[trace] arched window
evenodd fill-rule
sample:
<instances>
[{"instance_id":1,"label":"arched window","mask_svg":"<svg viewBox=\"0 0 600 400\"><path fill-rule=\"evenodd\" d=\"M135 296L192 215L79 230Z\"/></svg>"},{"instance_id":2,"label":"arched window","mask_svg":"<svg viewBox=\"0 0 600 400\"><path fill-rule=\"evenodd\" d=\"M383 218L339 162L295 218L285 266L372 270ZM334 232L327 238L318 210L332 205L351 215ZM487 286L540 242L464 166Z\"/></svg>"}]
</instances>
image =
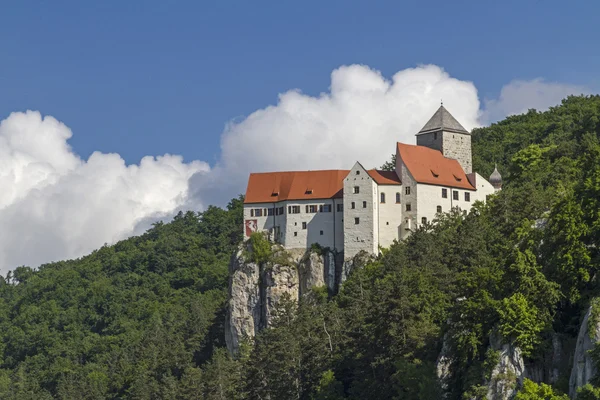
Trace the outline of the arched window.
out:
<instances>
[{"instance_id":1,"label":"arched window","mask_svg":"<svg viewBox=\"0 0 600 400\"><path fill-rule=\"evenodd\" d=\"M380 195L380 201L381 203L385 203L385 193L382 192Z\"/></svg>"},{"instance_id":2,"label":"arched window","mask_svg":"<svg viewBox=\"0 0 600 400\"><path fill-rule=\"evenodd\" d=\"M400 192L397 192L396 195L396 203L400 203Z\"/></svg>"}]
</instances>

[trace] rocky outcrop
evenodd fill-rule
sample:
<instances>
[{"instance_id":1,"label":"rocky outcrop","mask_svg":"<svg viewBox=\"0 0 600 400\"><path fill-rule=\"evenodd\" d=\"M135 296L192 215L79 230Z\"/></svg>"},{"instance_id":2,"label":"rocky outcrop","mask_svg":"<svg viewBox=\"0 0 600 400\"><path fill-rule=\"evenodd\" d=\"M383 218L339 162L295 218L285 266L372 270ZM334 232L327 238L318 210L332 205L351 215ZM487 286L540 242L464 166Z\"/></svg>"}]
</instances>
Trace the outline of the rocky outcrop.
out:
<instances>
[{"instance_id":1,"label":"rocky outcrop","mask_svg":"<svg viewBox=\"0 0 600 400\"><path fill-rule=\"evenodd\" d=\"M448 339L448 334L445 334L443 340L442 348L438 357L436 361L436 374L441 387L444 394L443 399L448 398L448 382L451 376L451 367L452 363L451 354L451 350L450 345Z\"/></svg>"},{"instance_id":2,"label":"rocky outcrop","mask_svg":"<svg viewBox=\"0 0 600 400\"><path fill-rule=\"evenodd\" d=\"M233 354L237 354L239 350L239 344L246 338L251 338L260 328L262 314L262 310L259 280L260 282L260 268L258 264L245 260L243 253L245 249L241 246L231 258L229 269L229 286L227 316L225 323L225 340L229 351Z\"/></svg>"},{"instance_id":3,"label":"rocky outcrop","mask_svg":"<svg viewBox=\"0 0 600 400\"><path fill-rule=\"evenodd\" d=\"M251 261L252 250L247 242L241 245L231 260L230 269L228 308L225 326L225 337L228 350L233 354L237 354L242 340L253 338L256 333L272 324L273 311L285 293L291 298L298 300L302 296L310 292L313 287L326 286L330 293L336 293L341 281L343 256L326 249L317 248L305 252L296 250L287 251L278 245L272 245L272 255L269 260L258 264ZM355 258L345 276L361 262L366 262L367 257Z\"/></svg>"},{"instance_id":4,"label":"rocky outcrop","mask_svg":"<svg viewBox=\"0 0 600 400\"><path fill-rule=\"evenodd\" d=\"M339 282L340 285L348 278L354 269L365 266L366 264L374 258L374 256L369 254L365 251L361 251L355 255L352 259L346 260L343 262L342 269L340 273Z\"/></svg>"},{"instance_id":5,"label":"rocky outcrop","mask_svg":"<svg viewBox=\"0 0 600 400\"><path fill-rule=\"evenodd\" d=\"M569 382L569 394L570 398L574 398L578 388L590 382L597 372L596 366L590 354L590 350L592 350L600 340L600 321L597 316L598 315L600 306L599 299L594 299L587 311L582 322L578 335L573 360L573 365Z\"/></svg>"},{"instance_id":6,"label":"rocky outcrop","mask_svg":"<svg viewBox=\"0 0 600 400\"><path fill-rule=\"evenodd\" d=\"M515 396L525 377L525 365L520 349L512 344L508 344L499 336L493 335L490 339L491 350L497 352L498 360L492 371L490 379L488 383L487 400L507 400L511 399Z\"/></svg>"},{"instance_id":7,"label":"rocky outcrop","mask_svg":"<svg viewBox=\"0 0 600 400\"><path fill-rule=\"evenodd\" d=\"M262 323L259 329L270 326L272 322L273 311L281 298L287 293L291 299L299 299L299 276L297 266L274 264L275 265L265 267L262 276L262 285L260 289L261 293L262 307Z\"/></svg>"},{"instance_id":8,"label":"rocky outcrop","mask_svg":"<svg viewBox=\"0 0 600 400\"><path fill-rule=\"evenodd\" d=\"M324 257L315 252L309 252L300 261L298 265L298 269L301 276L300 287L300 294L308 293L312 287L325 286L327 278L325 268Z\"/></svg>"}]
</instances>

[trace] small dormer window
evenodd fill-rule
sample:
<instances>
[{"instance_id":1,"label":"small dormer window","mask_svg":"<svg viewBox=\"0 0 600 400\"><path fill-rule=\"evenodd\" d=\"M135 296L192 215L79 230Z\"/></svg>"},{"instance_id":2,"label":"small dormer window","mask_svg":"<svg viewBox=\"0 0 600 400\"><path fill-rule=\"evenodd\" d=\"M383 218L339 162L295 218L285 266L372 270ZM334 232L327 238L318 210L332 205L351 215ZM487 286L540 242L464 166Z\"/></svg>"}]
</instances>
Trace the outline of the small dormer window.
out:
<instances>
[{"instance_id":1,"label":"small dormer window","mask_svg":"<svg viewBox=\"0 0 600 400\"><path fill-rule=\"evenodd\" d=\"M275 191L273 192L272 192L271 196L273 197L277 197L279 194L279 192Z\"/></svg>"},{"instance_id":2,"label":"small dormer window","mask_svg":"<svg viewBox=\"0 0 600 400\"><path fill-rule=\"evenodd\" d=\"M310 195L314 192L313 191L312 189L307 189L305 193L305 194Z\"/></svg>"},{"instance_id":3,"label":"small dormer window","mask_svg":"<svg viewBox=\"0 0 600 400\"><path fill-rule=\"evenodd\" d=\"M463 179L459 177L453 174L453 175L457 182L458 180L459 182Z\"/></svg>"},{"instance_id":4,"label":"small dormer window","mask_svg":"<svg viewBox=\"0 0 600 400\"><path fill-rule=\"evenodd\" d=\"M438 175L440 174L436 173L436 171L432 170L430 170L434 178L435 177L436 178L440 176Z\"/></svg>"}]
</instances>

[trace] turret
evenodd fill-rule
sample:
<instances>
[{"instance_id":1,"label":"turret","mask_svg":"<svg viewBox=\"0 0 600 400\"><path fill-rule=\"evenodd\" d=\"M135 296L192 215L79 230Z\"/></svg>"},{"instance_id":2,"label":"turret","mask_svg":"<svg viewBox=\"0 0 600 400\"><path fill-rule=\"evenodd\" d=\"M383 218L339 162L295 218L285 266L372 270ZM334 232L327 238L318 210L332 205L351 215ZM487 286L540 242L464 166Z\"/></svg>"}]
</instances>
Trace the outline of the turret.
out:
<instances>
[{"instance_id":1,"label":"turret","mask_svg":"<svg viewBox=\"0 0 600 400\"><path fill-rule=\"evenodd\" d=\"M502 179L501 175L497 169L497 165L495 165L495 168L491 175L490 174L489 181L490 183L494 188L496 192L502 189Z\"/></svg>"}]
</instances>

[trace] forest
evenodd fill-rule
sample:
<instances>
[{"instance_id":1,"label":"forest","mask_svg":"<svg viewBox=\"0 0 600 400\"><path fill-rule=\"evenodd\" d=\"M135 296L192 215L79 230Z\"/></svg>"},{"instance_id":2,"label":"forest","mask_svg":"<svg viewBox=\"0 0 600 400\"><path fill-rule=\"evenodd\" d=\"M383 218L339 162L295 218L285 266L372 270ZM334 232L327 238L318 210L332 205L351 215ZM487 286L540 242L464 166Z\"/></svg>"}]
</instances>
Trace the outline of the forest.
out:
<instances>
[{"instance_id":1,"label":"forest","mask_svg":"<svg viewBox=\"0 0 600 400\"><path fill-rule=\"evenodd\" d=\"M210 207L205 211L180 213L170 223L157 223L143 235L103 247L80 259L49 263L36 269L20 266L0 280L0 399L295 399L318 400L367 399L481 399L497 354L490 350L490 337L499 336L520 348L527 363L541 362L556 337L568 345L575 343L584 313L600 292L600 96L573 96L545 112L530 111L472 131L474 170L488 177L496 163L504 179L503 189L485 204L476 203L470 212L449 212L390 248L368 265L354 271L336 295L316 287L298 303L290 299L279 302L272 327L262 331L233 358L225 349L224 336L229 260L242 238L242 197L232 199L226 208ZM555 383L524 381L516 400L567 399L571 362L566 360ZM444 387L436 377L436 361L445 342L450 350L450 379ZM577 400L600 399L600 376L578 391ZM593 316L600 322L600 310Z\"/></svg>"}]
</instances>

